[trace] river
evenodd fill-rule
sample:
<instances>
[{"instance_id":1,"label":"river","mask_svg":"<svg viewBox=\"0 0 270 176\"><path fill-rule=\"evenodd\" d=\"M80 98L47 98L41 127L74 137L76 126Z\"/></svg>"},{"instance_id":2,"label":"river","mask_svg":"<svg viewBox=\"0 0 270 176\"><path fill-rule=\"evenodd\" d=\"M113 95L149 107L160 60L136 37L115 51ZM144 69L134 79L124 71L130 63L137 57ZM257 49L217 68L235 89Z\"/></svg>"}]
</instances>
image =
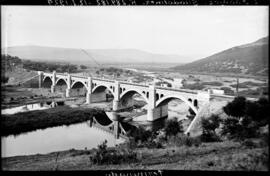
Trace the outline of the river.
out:
<instances>
[{"instance_id":1,"label":"river","mask_svg":"<svg viewBox=\"0 0 270 176\"><path fill-rule=\"evenodd\" d=\"M89 149L96 147L100 144L105 140L109 141L106 145L111 146L121 143L126 140L123 138L116 139L113 134L105 131L100 128L96 127L90 127L89 121L85 122L68 126L62 126L49 128L42 130L37 130L32 132L26 133L21 134L16 136L12 135L5 137L1 137L1 143L2 149L1 151L2 157L6 157L22 155L40 154L44 154L56 151L68 150L73 148L76 149L85 149L86 146Z\"/></svg>"},{"instance_id":2,"label":"river","mask_svg":"<svg viewBox=\"0 0 270 176\"><path fill-rule=\"evenodd\" d=\"M108 130L108 124L103 127L102 125L93 125L91 126L89 121L81 123L75 124L68 126L62 126L47 128L42 130L38 130L30 132L17 135L10 135L6 137L1 137L1 151L2 157L7 157L25 155L40 154L44 154L52 152L73 149L83 149L87 148L90 149L96 147L100 144L105 140L109 141L107 142L108 146L114 146L125 141L125 138L120 136L119 139L116 139L112 131ZM25 111L40 110L46 109L54 107L50 101L46 103L39 103L21 106L21 107L12 108L0 111L3 114L12 114ZM150 125L146 128L150 127L151 129L155 129L164 126L164 121L160 121ZM94 117L96 119L113 123L110 118L110 114L107 113L109 119L98 119L98 117Z\"/></svg>"}]
</instances>

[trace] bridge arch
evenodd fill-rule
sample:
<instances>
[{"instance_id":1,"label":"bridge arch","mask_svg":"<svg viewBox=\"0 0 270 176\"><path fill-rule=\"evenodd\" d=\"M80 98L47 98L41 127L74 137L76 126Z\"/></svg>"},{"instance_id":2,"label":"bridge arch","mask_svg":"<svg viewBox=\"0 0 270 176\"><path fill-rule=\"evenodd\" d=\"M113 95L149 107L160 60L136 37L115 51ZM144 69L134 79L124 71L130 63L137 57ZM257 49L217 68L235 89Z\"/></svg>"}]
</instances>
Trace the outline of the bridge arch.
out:
<instances>
[{"instance_id":1,"label":"bridge arch","mask_svg":"<svg viewBox=\"0 0 270 176\"><path fill-rule=\"evenodd\" d=\"M189 101L184 97L180 95L167 95L169 96L165 96L159 99L156 103L156 107L159 107L160 105L165 103L166 105L170 100L175 99L179 99L186 103L195 113L196 115L198 112L198 111L196 107L192 104L193 103Z\"/></svg>"},{"instance_id":2,"label":"bridge arch","mask_svg":"<svg viewBox=\"0 0 270 176\"><path fill-rule=\"evenodd\" d=\"M149 104L149 101L147 97L141 92L135 89L129 89L125 91L120 94L120 101L124 99L124 97L130 97L137 93L143 97L147 104Z\"/></svg>"},{"instance_id":3,"label":"bridge arch","mask_svg":"<svg viewBox=\"0 0 270 176\"><path fill-rule=\"evenodd\" d=\"M87 86L83 81L77 80L79 81L74 81L71 85L71 89L76 87L76 85L82 84L87 90Z\"/></svg>"},{"instance_id":4,"label":"bridge arch","mask_svg":"<svg viewBox=\"0 0 270 176\"><path fill-rule=\"evenodd\" d=\"M44 88L50 88L53 82L52 81L51 77L50 76L46 76L43 78L43 82L42 83Z\"/></svg>"},{"instance_id":5,"label":"bridge arch","mask_svg":"<svg viewBox=\"0 0 270 176\"><path fill-rule=\"evenodd\" d=\"M95 86L92 90L92 93L95 93L95 91L100 90L104 91L104 93L107 88L113 96L114 98L115 96L113 91L109 86L105 85L102 84L100 85Z\"/></svg>"},{"instance_id":6,"label":"bridge arch","mask_svg":"<svg viewBox=\"0 0 270 176\"><path fill-rule=\"evenodd\" d=\"M58 78L55 83L55 85L60 85L58 84L63 85L62 83L64 82L66 85L67 86L68 85L67 81L63 78Z\"/></svg>"}]
</instances>

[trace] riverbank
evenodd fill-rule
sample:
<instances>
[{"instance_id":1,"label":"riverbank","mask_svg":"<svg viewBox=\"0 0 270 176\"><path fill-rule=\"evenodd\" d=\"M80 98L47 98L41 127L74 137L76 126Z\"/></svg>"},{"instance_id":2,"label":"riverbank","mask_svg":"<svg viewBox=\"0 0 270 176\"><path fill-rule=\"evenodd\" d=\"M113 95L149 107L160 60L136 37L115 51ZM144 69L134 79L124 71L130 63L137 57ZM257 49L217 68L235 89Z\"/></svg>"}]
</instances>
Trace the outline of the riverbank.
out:
<instances>
[{"instance_id":1,"label":"riverbank","mask_svg":"<svg viewBox=\"0 0 270 176\"><path fill-rule=\"evenodd\" d=\"M93 149L89 150L76 150L72 149L67 151L55 152L43 155L18 156L5 158L2 158L2 169L5 170L104 170L147 169L161 169L192 170L219 170L226 171L224 170L235 171L233 170L242 171L252 170L259 171L268 171L268 146L258 146L260 145L248 146L238 142L228 141L223 142L203 143L199 147L193 146L190 147L186 146L175 147L177 146L166 146L166 148L157 149L139 148L132 149L137 155L137 161L127 162L120 164L98 165L91 162L89 158L94 151Z\"/></svg>"},{"instance_id":2,"label":"riverbank","mask_svg":"<svg viewBox=\"0 0 270 176\"><path fill-rule=\"evenodd\" d=\"M79 108L73 108L66 106L57 106L59 107L44 110L40 111L39 110L19 113L10 115L2 115L1 120L1 127L2 131L1 136L5 136L19 134L24 132L28 132L33 131L39 129L44 129L49 127L53 127L65 125L69 125L82 122L89 120L94 116L106 116L105 112L100 109L94 108L88 109L90 108L77 107Z\"/></svg>"}]
</instances>

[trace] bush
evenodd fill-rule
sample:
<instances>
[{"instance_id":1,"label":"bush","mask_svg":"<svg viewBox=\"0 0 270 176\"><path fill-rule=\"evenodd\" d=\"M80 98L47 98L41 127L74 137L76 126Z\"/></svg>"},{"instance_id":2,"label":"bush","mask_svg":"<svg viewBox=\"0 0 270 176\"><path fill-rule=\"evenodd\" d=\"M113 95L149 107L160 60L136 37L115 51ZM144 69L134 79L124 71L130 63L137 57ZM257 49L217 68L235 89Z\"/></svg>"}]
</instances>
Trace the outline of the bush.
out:
<instances>
[{"instance_id":1,"label":"bush","mask_svg":"<svg viewBox=\"0 0 270 176\"><path fill-rule=\"evenodd\" d=\"M182 133L179 133L175 136L171 136L168 138L168 142L170 145L174 145L179 147L182 146L189 146L189 147L194 145L195 146L199 146L201 143L201 139L198 137L191 137Z\"/></svg>"},{"instance_id":2,"label":"bush","mask_svg":"<svg viewBox=\"0 0 270 176\"><path fill-rule=\"evenodd\" d=\"M1 76L1 83L7 83L9 79L9 77L3 76Z\"/></svg>"},{"instance_id":3,"label":"bush","mask_svg":"<svg viewBox=\"0 0 270 176\"><path fill-rule=\"evenodd\" d=\"M215 130L219 127L220 123L220 119L219 116L215 115L212 115L211 117L207 119L203 118L202 121L202 127L203 131L201 136L201 140L204 142L212 142L221 141L217 134L216 134Z\"/></svg>"},{"instance_id":4,"label":"bush","mask_svg":"<svg viewBox=\"0 0 270 176\"><path fill-rule=\"evenodd\" d=\"M197 82L198 83L190 84L184 84L183 87L185 89L197 90L201 90L205 88L205 86Z\"/></svg>"},{"instance_id":5,"label":"bush","mask_svg":"<svg viewBox=\"0 0 270 176\"><path fill-rule=\"evenodd\" d=\"M98 145L98 149L94 152L94 154L90 156L90 161L94 164L113 164L128 163L133 162L137 160L137 156L136 153L131 150L125 150L119 149L121 150L114 149L108 150L107 147L107 142L106 140L100 145Z\"/></svg>"},{"instance_id":6,"label":"bush","mask_svg":"<svg viewBox=\"0 0 270 176\"><path fill-rule=\"evenodd\" d=\"M134 134L130 134L134 137L135 142L142 141L140 142L144 142L146 141L155 134L152 134L152 132L148 130L145 130L143 127L139 126L140 127L136 129L133 133Z\"/></svg>"},{"instance_id":7,"label":"bush","mask_svg":"<svg viewBox=\"0 0 270 176\"><path fill-rule=\"evenodd\" d=\"M206 85L215 86L222 86L223 84L217 81L214 81L210 82L203 82L202 85Z\"/></svg>"},{"instance_id":8,"label":"bush","mask_svg":"<svg viewBox=\"0 0 270 176\"><path fill-rule=\"evenodd\" d=\"M229 103L224 107L223 108L224 111L227 115L237 117L239 118L245 115L245 111L246 99L245 97L236 97L233 101Z\"/></svg>"},{"instance_id":9,"label":"bush","mask_svg":"<svg viewBox=\"0 0 270 176\"><path fill-rule=\"evenodd\" d=\"M264 98L260 98L257 102L245 101L247 100L243 97L236 97L232 102L227 104L224 108L225 113L233 117L224 120L222 132L223 135L227 135L231 138L235 138L240 139L254 137L258 135L259 127L264 126L269 122L270 111L269 100Z\"/></svg>"},{"instance_id":10,"label":"bush","mask_svg":"<svg viewBox=\"0 0 270 176\"><path fill-rule=\"evenodd\" d=\"M223 121L223 126L221 132L222 135L226 135L228 138L233 139L242 140L246 138L249 138L256 137L258 133L258 129L256 123L252 121L250 117L247 117L239 119L235 117L231 117L226 119Z\"/></svg>"},{"instance_id":11,"label":"bush","mask_svg":"<svg viewBox=\"0 0 270 176\"><path fill-rule=\"evenodd\" d=\"M166 137L171 136L175 136L177 133L182 132L183 132L183 128L181 120L179 123L176 118L174 118L171 120L166 121L165 128L164 127Z\"/></svg>"},{"instance_id":12,"label":"bush","mask_svg":"<svg viewBox=\"0 0 270 176\"><path fill-rule=\"evenodd\" d=\"M83 65L80 65L80 69L87 69L87 66Z\"/></svg>"}]
</instances>

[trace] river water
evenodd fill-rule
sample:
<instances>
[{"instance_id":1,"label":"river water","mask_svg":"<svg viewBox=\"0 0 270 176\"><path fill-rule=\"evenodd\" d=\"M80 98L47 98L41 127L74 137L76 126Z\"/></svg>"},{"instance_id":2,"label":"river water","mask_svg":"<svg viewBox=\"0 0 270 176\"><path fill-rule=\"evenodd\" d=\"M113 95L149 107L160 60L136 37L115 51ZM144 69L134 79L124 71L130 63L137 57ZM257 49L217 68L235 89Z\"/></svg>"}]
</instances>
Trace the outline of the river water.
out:
<instances>
[{"instance_id":1,"label":"river water","mask_svg":"<svg viewBox=\"0 0 270 176\"><path fill-rule=\"evenodd\" d=\"M107 146L114 146L125 141L125 139L120 136L119 139L116 139L112 131L108 131L108 126L96 125L90 126L90 122L88 121L86 122L80 123L67 126L62 126L47 128L42 130L38 130L30 132L17 135L10 135L6 137L1 137L1 153L2 157L7 157L23 155L42 154L58 151L68 150L73 148L76 149L83 149L87 148L90 149L96 147L100 144L105 140L108 140ZM25 111L40 110L46 109L54 107L50 101L46 103L39 103L21 106L21 107L12 108L0 111L3 114L12 114ZM164 125L164 121L161 121L148 127L152 129L159 128ZM109 119L94 117L98 120L110 122L112 119L109 113L107 113Z\"/></svg>"},{"instance_id":2,"label":"river water","mask_svg":"<svg viewBox=\"0 0 270 176\"><path fill-rule=\"evenodd\" d=\"M44 154L56 151L68 150L73 148L76 149L85 149L86 146L89 149L93 148L102 143L105 139L108 141L107 146L113 146L117 144L121 143L126 140L122 138L116 139L113 134L103 130L97 127L90 127L89 121L85 122L68 126L63 126L48 128L44 130L37 130L32 132L26 133L21 134L16 136L12 135L5 137L1 137L1 151L2 157L6 157L22 155L40 154Z\"/></svg>"}]
</instances>

